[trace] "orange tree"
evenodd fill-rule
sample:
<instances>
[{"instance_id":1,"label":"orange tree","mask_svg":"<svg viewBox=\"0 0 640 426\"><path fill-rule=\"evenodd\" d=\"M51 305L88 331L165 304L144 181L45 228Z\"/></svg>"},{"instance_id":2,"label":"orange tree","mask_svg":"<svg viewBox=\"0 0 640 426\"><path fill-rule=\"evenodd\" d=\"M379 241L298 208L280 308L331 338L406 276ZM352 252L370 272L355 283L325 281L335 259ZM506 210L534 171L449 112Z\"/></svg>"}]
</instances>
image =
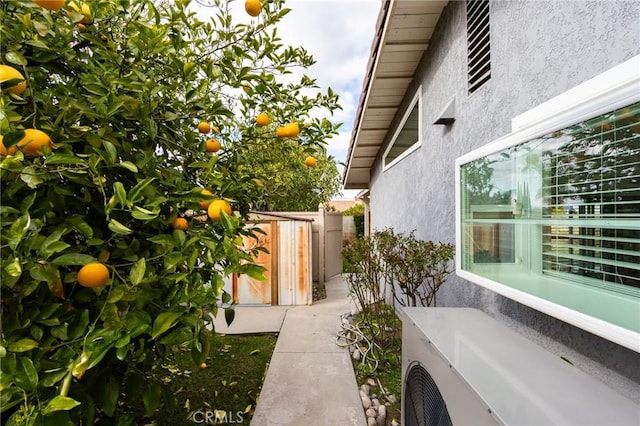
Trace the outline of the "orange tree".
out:
<instances>
[{"instance_id":1,"label":"orange tree","mask_svg":"<svg viewBox=\"0 0 640 426\"><path fill-rule=\"evenodd\" d=\"M152 372L165 353L179 346L189 347L197 364L208 354L210 314L227 305L230 297L222 292L224 276L235 272L261 276L261 269L250 262L254 253L242 251L242 235L253 235L244 220L261 196L260 183L265 173L247 165L247 146L257 140L271 140L294 152L322 150L321 143L338 128L328 120L309 118L311 109L338 109L337 98L332 92L309 97L304 90L315 85L307 76L296 83L279 83L279 77L295 67L307 67L314 61L303 48L282 46L274 28L287 11L280 0L263 1L260 13L246 24L236 24L225 1L209 0L213 17L204 23L189 9L189 1L112 0L80 1L40 1L4 0L0 4L1 63L18 71L25 78L0 77L1 264L0 414L7 424L92 424L98 417L123 424L134 422L126 401L143 401L148 416L170 394ZM275 130L254 124L256 115L267 110L273 123L299 122L299 136L278 139ZM204 208L211 199L225 199L235 211L207 218ZM206 139L216 136L224 149L214 154L205 151ZM198 132L199 122L211 123L210 135ZM37 129L46 135L36 141L29 129ZM225 308L225 314L230 321L234 312Z\"/></svg>"},{"instance_id":2,"label":"orange tree","mask_svg":"<svg viewBox=\"0 0 640 426\"><path fill-rule=\"evenodd\" d=\"M250 153L242 167L252 168L261 176L256 178L257 186L254 190L253 202L256 210L271 211L316 211L319 205L327 203L331 198L340 193L340 175L334 159L321 147L306 148L300 141L291 141L285 144L257 138L243 148ZM306 158L314 158L311 166L305 163Z\"/></svg>"}]
</instances>

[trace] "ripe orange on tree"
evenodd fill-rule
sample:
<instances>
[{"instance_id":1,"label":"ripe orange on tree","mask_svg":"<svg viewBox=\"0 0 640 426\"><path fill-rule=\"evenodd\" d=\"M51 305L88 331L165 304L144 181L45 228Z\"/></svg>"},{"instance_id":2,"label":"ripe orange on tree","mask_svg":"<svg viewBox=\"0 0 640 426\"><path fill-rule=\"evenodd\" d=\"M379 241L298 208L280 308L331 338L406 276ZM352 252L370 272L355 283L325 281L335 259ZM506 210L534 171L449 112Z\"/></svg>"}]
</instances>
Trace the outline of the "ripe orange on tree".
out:
<instances>
[{"instance_id":1,"label":"ripe orange on tree","mask_svg":"<svg viewBox=\"0 0 640 426\"><path fill-rule=\"evenodd\" d=\"M15 145L11 146L8 150L5 146L3 142L3 137L4 136L0 135L0 155L4 156L11 155L15 154L17 151L17 146Z\"/></svg>"},{"instance_id":2,"label":"ripe orange on tree","mask_svg":"<svg viewBox=\"0 0 640 426\"><path fill-rule=\"evenodd\" d=\"M43 147L46 146L51 149L53 143L50 138L47 134L37 129L25 129L25 136L16 144L26 156L36 156L40 155Z\"/></svg>"},{"instance_id":3,"label":"ripe orange on tree","mask_svg":"<svg viewBox=\"0 0 640 426\"><path fill-rule=\"evenodd\" d=\"M37 129L24 129L25 134L23 138L19 140L16 144L7 149L4 145L2 136L0 134L0 155L12 155L16 153L19 148L26 156L36 156L41 155L43 146L46 146L52 148L53 143L47 134Z\"/></svg>"},{"instance_id":4,"label":"ripe orange on tree","mask_svg":"<svg viewBox=\"0 0 640 426\"><path fill-rule=\"evenodd\" d=\"M188 229L189 225L188 226L188 222L185 218L179 217L175 218L172 222L172 227L175 229L183 230L183 231Z\"/></svg>"},{"instance_id":5,"label":"ripe orange on tree","mask_svg":"<svg viewBox=\"0 0 640 426\"><path fill-rule=\"evenodd\" d=\"M256 118L256 124L261 127L266 126L270 123L270 119L268 114L263 112L264 113L260 113Z\"/></svg>"},{"instance_id":6,"label":"ripe orange on tree","mask_svg":"<svg viewBox=\"0 0 640 426\"><path fill-rule=\"evenodd\" d=\"M217 221L221 219L223 210L227 215L231 215L232 210L228 202L222 199L217 199L212 201L208 208L207 212L210 219Z\"/></svg>"},{"instance_id":7,"label":"ripe orange on tree","mask_svg":"<svg viewBox=\"0 0 640 426\"><path fill-rule=\"evenodd\" d=\"M293 138L297 138L299 134L300 131L299 126L297 123L288 123L285 127L288 137Z\"/></svg>"},{"instance_id":8,"label":"ripe orange on tree","mask_svg":"<svg viewBox=\"0 0 640 426\"><path fill-rule=\"evenodd\" d=\"M311 156L307 156L305 160L305 165L309 167L315 167L317 162L315 158Z\"/></svg>"},{"instance_id":9,"label":"ripe orange on tree","mask_svg":"<svg viewBox=\"0 0 640 426\"><path fill-rule=\"evenodd\" d=\"M261 11L261 4L260 0L246 0L245 3L245 9L248 14L253 17L255 17L259 15Z\"/></svg>"},{"instance_id":10,"label":"ripe orange on tree","mask_svg":"<svg viewBox=\"0 0 640 426\"><path fill-rule=\"evenodd\" d=\"M277 137L282 138L288 137L287 136L286 128L284 126L280 126L276 129L276 133Z\"/></svg>"},{"instance_id":11,"label":"ripe orange on tree","mask_svg":"<svg viewBox=\"0 0 640 426\"><path fill-rule=\"evenodd\" d=\"M0 65L0 84L3 90L6 86L5 82L12 80L23 80L16 84L12 85L9 89L10 92L14 94L19 95L26 89L26 82L24 76L16 69L8 65Z\"/></svg>"},{"instance_id":12,"label":"ripe orange on tree","mask_svg":"<svg viewBox=\"0 0 640 426\"><path fill-rule=\"evenodd\" d=\"M83 24L89 24L93 22L92 13L90 7L87 3L82 3L78 4L74 1L70 1L67 5L69 9L71 9L75 12L83 16L79 22ZM67 16L71 17L73 16L71 11L67 10Z\"/></svg>"},{"instance_id":13,"label":"ripe orange on tree","mask_svg":"<svg viewBox=\"0 0 640 426\"><path fill-rule=\"evenodd\" d=\"M300 129L298 123L289 123L285 125L278 127L276 131L276 135L281 138L287 137L292 138L297 138L299 134Z\"/></svg>"},{"instance_id":14,"label":"ripe orange on tree","mask_svg":"<svg viewBox=\"0 0 640 426\"><path fill-rule=\"evenodd\" d=\"M36 4L46 9L51 10L57 10L61 9L64 5L65 4L65 0L33 0L35 4Z\"/></svg>"},{"instance_id":15,"label":"ripe orange on tree","mask_svg":"<svg viewBox=\"0 0 640 426\"><path fill-rule=\"evenodd\" d=\"M209 198L214 196L214 194L210 191L206 189L204 189L199 193L204 196L208 198L199 202L200 207L204 209L207 209L212 202L213 200Z\"/></svg>"},{"instance_id":16,"label":"ripe orange on tree","mask_svg":"<svg viewBox=\"0 0 640 426\"><path fill-rule=\"evenodd\" d=\"M221 149L221 145L219 141L215 139L208 139L206 142L206 147L205 147L207 152L213 152L213 153L217 152Z\"/></svg>"},{"instance_id":17,"label":"ripe orange on tree","mask_svg":"<svg viewBox=\"0 0 640 426\"><path fill-rule=\"evenodd\" d=\"M204 122L200 122L197 127L199 132L205 134L210 132L211 130L211 124L203 121Z\"/></svg>"},{"instance_id":18,"label":"ripe orange on tree","mask_svg":"<svg viewBox=\"0 0 640 426\"><path fill-rule=\"evenodd\" d=\"M108 282L110 274L108 268L103 264L99 262L95 262L84 265L77 274L77 281L82 286L91 288L104 286Z\"/></svg>"}]
</instances>

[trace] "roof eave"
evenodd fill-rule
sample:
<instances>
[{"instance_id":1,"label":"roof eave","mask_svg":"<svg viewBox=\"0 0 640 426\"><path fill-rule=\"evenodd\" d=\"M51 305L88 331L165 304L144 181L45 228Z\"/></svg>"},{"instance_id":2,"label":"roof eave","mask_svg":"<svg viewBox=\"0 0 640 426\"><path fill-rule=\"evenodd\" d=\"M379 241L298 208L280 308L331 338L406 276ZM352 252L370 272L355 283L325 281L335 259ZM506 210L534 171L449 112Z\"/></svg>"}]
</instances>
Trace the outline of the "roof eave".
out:
<instances>
[{"instance_id":1,"label":"roof eave","mask_svg":"<svg viewBox=\"0 0 640 426\"><path fill-rule=\"evenodd\" d=\"M382 2L376 26L376 32L373 42L352 131L343 178L344 189L368 189L370 181L370 170L374 164L390 125L398 110L417 67L428 46L429 41L442 12L448 1L387 0Z\"/></svg>"}]
</instances>

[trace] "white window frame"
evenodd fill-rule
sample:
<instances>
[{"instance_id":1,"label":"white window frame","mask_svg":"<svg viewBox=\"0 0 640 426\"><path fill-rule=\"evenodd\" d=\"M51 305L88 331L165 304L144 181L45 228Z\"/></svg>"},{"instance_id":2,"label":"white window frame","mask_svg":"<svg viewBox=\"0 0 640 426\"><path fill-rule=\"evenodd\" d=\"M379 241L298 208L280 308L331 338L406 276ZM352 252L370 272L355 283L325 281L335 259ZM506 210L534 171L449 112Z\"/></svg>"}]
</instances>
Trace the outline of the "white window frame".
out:
<instances>
[{"instance_id":1,"label":"white window frame","mask_svg":"<svg viewBox=\"0 0 640 426\"><path fill-rule=\"evenodd\" d=\"M422 86L420 86L417 91L404 114L402 120L398 126L391 141L385 150L382 158L384 166L383 171L387 170L394 166L420 147L422 143L422 126L423 122L422 115ZM416 104L418 108L418 140L414 144L407 148L404 152L387 164L386 159L389 152L393 147L399 135L407 121Z\"/></svg>"},{"instance_id":2,"label":"white window frame","mask_svg":"<svg viewBox=\"0 0 640 426\"><path fill-rule=\"evenodd\" d=\"M640 353L640 333L636 332L549 301L462 269L462 251L461 172L462 165L470 162L507 149L558 129L562 129L572 125L640 101L640 54L599 75L512 119L512 133L492 142L457 159L455 163L456 227L456 244L458 248L455 258L456 272L458 276L530 307Z\"/></svg>"}]
</instances>

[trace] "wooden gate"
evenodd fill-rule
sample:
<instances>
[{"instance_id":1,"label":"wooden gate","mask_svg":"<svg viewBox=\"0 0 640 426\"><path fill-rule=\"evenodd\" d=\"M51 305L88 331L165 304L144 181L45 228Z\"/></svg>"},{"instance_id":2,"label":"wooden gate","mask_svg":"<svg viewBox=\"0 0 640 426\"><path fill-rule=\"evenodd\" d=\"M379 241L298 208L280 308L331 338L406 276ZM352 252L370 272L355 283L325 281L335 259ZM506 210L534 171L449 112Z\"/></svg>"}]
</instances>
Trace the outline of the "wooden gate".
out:
<instances>
[{"instance_id":1,"label":"wooden gate","mask_svg":"<svg viewBox=\"0 0 640 426\"><path fill-rule=\"evenodd\" d=\"M268 279L263 281L252 278L247 275L240 275L234 274L232 278L233 286L232 294L235 303L241 303L244 305L266 305L277 304L277 255L275 255L277 248L277 223L274 221L263 222L255 223L255 227L259 228L265 234L259 236L259 240L248 237L243 237L243 245L245 249L261 246L267 249L268 253L260 251L258 255L254 260L255 263L265 268L264 276Z\"/></svg>"},{"instance_id":2,"label":"wooden gate","mask_svg":"<svg viewBox=\"0 0 640 426\"><path fill-rule=\"evenodd\" d=\"M312 303L312 221L299 218L279 217L272 220L262 218L252 220L252 225L263 231L258 240L250 237L243 237L244 248L248 249L260 246L266 249L268 253L260 251L254 262L265 268L264 276L267 280L261 281L247 276L234 274L225 281L224 290L232 295L234 303L242 305L307 305Z\"/></svg>"}]
</instances>

